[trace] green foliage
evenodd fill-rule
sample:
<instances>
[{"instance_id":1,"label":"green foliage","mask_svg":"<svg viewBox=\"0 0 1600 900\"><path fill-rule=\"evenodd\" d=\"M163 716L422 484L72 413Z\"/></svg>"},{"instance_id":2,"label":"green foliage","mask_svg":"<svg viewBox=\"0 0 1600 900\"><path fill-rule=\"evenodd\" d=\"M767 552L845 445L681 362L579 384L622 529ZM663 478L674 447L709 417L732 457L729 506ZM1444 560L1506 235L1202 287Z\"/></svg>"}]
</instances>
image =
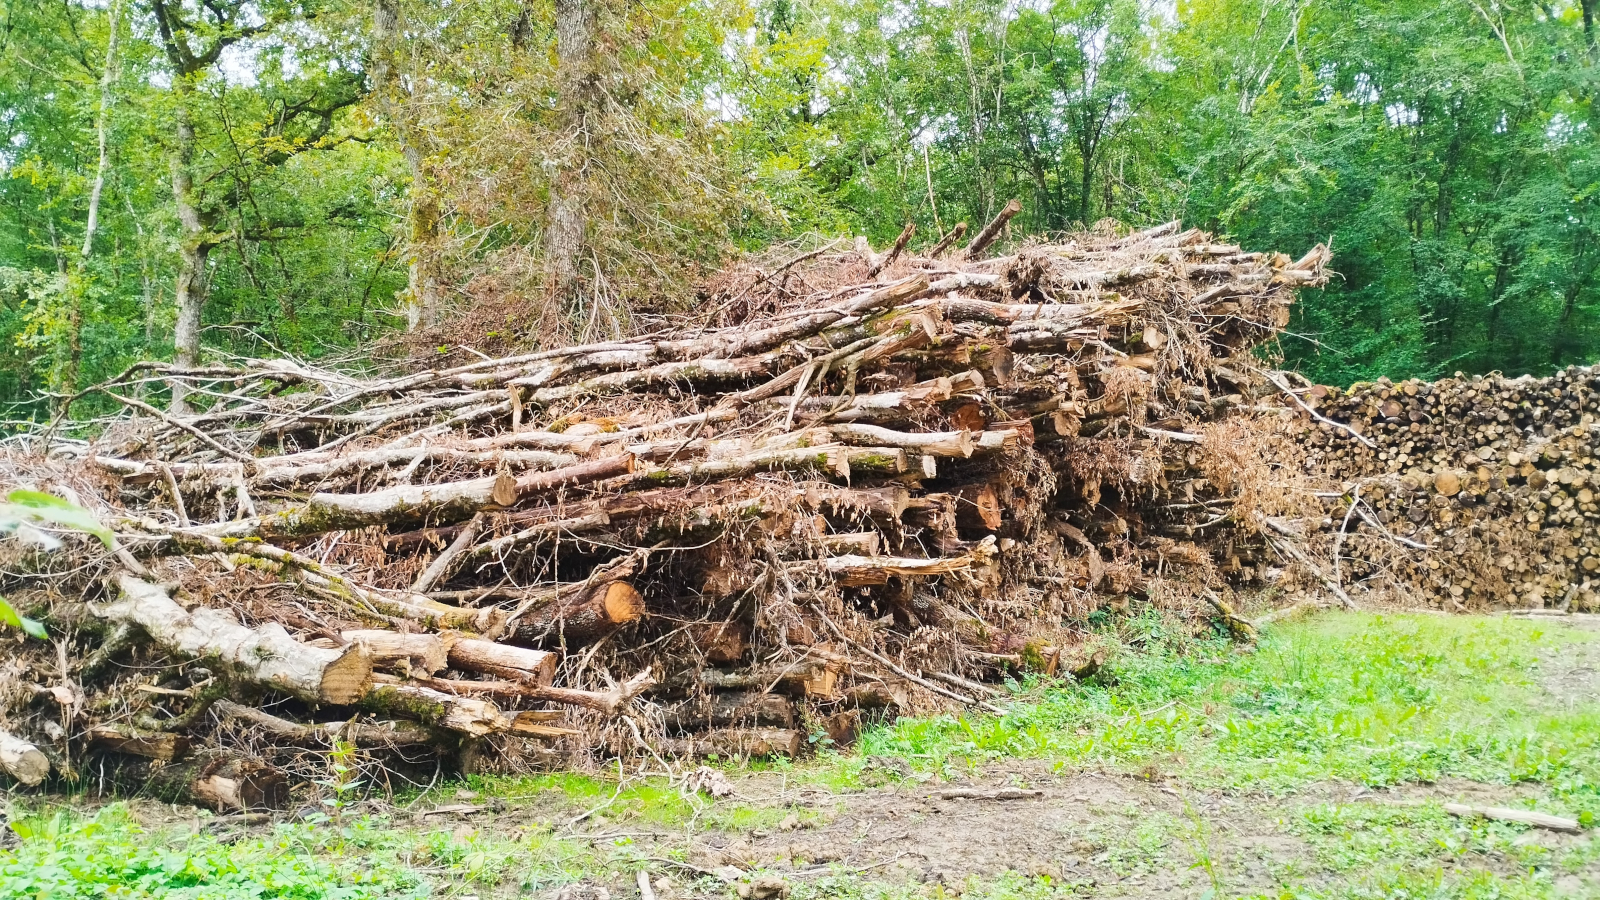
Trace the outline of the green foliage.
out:
<instances>
[{"instance_id":1,"label":"green foliage","mask_svg":"<svg viewBox=\"0 0 1600 900\"><path fill-rule=\"evenodd\" d=\"M110 550L114 547L115 534L89 512L78 505L46 493L25 489L16 489L8 494L4 503L0 505L0 533L12 533L27 522L57 526L90 534L96 537Z\"/></svg>"},{"instance_id":2,"label":"green foliage","mask_svg":"<svg viewBox=\"0 0 1600 900\"><path fill-rule=\"evenodd\" d=\"M1421 0L1393 3L1351 0L1308 6L1253 0L1190 0L1170 14L1138 0L1066 0L1018 6L991 0L899 4L770 0L739 82L742 144L770 196L799 228L857 230L885 242L909 219L927 234L987 218L1012 195L1025 202L1018 224L1027 232L1089 226L1104 215L1140 225L1177 217L1260 248L1297 252L1331 240L1338 278L1303 298L1284 351L1314 377L1337 383L1468 369L1541 372L1600 354L1600 237L1596 219L1597 149L1592 112L1598 54L1574 2L1495 8Z\"/></svg>"},{"instance_id":3,"label":"green foliage","mask_svg":"<svg viewBox=\"0 0 1600 900\"><path fill-rule=\"evenodd\" d=\"M26 489L15 489L0 506L0 535L19 535L35 543L43 544L48 551L60 543L33 528L34 524L51 525L84 532L99 538L109 550L114 546L114 533L83 508L49 494ZM41 641L49 638L41 622L21 615L5 598L0 598L0 624L16 628Z\"/></svg>"},{"instance_id":4,"label":"green foliage","mask_svg":"<svg viewBox=\"0 0 1600 900\"><path fill-rule=\"evenodd\" d=\"M37 639L48 640L48 633L42 624L36 620L20 615L10 603L3 598L0 598L0 625L16 628Z\"/></svg>"}]
</instances>

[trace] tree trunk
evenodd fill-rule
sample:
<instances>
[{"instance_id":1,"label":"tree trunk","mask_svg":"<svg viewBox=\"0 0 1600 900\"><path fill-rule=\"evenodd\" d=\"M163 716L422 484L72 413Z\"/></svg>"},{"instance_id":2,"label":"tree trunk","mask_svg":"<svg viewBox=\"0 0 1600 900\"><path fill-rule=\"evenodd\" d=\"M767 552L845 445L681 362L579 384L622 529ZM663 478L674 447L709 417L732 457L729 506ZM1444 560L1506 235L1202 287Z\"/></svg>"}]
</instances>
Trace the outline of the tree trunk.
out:
<instances>
[{"instance_id":1,"label":"tree trunk","mask_svg":"<svg viewBox=\"0 0 1600 900\"><path fill-rule=\"evenodd\" d=\"M100 84L99 106L97 111L96 126L98 157L95 176L91 189L87 214L84 240L80 256L86 260L92 253L93 241L98 224L100 206L109 160L109 113L113 98L112 86L117 73L120 26L121 0L113 0L109 15L109 34L105 61Z\"/></svg>"},{"instance_id":2,"label":"tree trunk","mask_svg":"<svg viewBox=\"0 0 1600 900\"><path fill-rule=\"evenodd\" d=\"M584 206L586 182L584 161L580 158L568 159L552 181L545 225L545 247L547 311L558 309L576 321L583 312L578 295L579 267L587 230L587 218ZM567 124L567 137L573 146L580 147L595 93L594 38L596 11L594 0L555 0L559 90L559 104Z\"/></svg>"},{"instance_id":3,"label":"tree trunk","mask_svg":"<svg viewBox=\"0 0 1600 900\"><path fill-rule=\"evenodd\" d=\"M192 165L196 148L196 136L190 108L193 87L187 74L174 74L173 90L176 102L176 125L171 163L173 191L180 228L179 245L179 268L176 281L175 296L178 316L174 333L175 363L180 367L192 367L199 363L202 315L207 293L206 265L212 245L193 181ZM181 382L173 382L171 407L174 413L187 413L186 392Z\"/></svg>"},{"instance_id":4,"label":"tree trunk","mask_svg":"<svg viewBox=\"0 0 1600 900\"><path fill-rule=\"evenodd\" d=\"M425 140L401 101L397 57L402 34L399 11L395 0L378 0L374 9L374 50L372 60L373 93L392 125L411 176L407 221L408 283L404 305L409 330L430 326L439 322L442 292L435 257L440 217L440 201L427 170Z\"/></svg>"}]
</instances>

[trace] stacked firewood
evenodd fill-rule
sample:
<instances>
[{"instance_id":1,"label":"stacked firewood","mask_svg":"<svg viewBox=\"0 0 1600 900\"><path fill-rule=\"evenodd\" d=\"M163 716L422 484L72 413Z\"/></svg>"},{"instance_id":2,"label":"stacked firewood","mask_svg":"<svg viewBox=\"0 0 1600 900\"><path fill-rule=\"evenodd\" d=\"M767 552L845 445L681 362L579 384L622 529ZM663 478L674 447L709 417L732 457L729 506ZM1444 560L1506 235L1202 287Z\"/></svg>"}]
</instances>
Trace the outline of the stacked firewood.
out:
<instances>
[{"instance_id":1,"label":"stacked firewood","mask_svg":"<svg viewBox=\"0 0 1600 900\"><path fill-rule=\"evenodd\" d=\"M1303 417L1300 439L1309 473L1341 484L1323 527L1334 537L1350 581L1402 587L1412 598L1448 609L1506 606L1600 610L1600 371L1573 367L1545 378L1457 377L1433 382L1363 383L1344 391L1315 387L1298 393L1323 420Z\"/></svg>"},{"instance_id":2,"label":"stacked firewood","mask_svg":"<svg viewBox=\"0 0 1600 900\"><path fill-rule=\"evenodd\" d=\"M0 709L0 737L35 749L31 770L0 764L23 782L40 780L40 758L62 776L139 782L226 808L281 802L287 783L318 779L330 747L360 754L394 776L431 775L438 765L504 769L600 756L794 755L821 741L847 742L864 719L949 707L995 708L999 682L1029 672L1088 675L1099 662L1081 640L1087 615L1107 603L1197 603L1236 580L1263 576L1236 553L1277 510L1253 481L1277 463L1256 453L1234 414L1258 379L1250 350L1284 326L1296 287L1321 283L1327 252L1320 246L1300 259L1245 251L1172 224L1130 235L1086 234L986 259L1006 215L961 249L947 239L923 255L859 246L733 268L709 289L704 322L645 336L384 377L327 371L282 358L198 369L146 364L97 389L132 411L88 443L52 436L42 450L5 457L13 479L79 502L118 532L114 553L76 544L68 561L16 560L3 588L58 638L48 652L17 638ZM175 384L186 388L187 407L171 409L155 398Z\"/></svg>"}]
</instances>

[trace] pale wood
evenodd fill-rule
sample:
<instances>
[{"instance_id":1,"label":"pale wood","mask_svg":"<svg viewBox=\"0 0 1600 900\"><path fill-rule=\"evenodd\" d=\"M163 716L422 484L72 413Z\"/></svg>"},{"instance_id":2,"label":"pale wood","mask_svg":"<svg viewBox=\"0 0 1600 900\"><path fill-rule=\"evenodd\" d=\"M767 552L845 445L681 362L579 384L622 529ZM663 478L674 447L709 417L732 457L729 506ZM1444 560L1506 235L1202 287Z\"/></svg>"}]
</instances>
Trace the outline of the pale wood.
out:
<instances>
[{"instance_id":1,"label":"pale wood","mask_svg":"<svg viewBox=\"0 0 1600 900\"><path fill-rule=\"evenodd\" d=\"M0 770L22 784L30 787L38 785L49 775L51 765L44 753L31 743L6 731L0 730Z\"/></svg>"},{"instance_id":2,"label":"pale wood","mask_svg":"<svg viewBox=\"0 0 1600 900\"><path fill-rule=\"evenodd\" d=\"M278 623L267 623L253 629L244 627L226 612L200 607L191 612L174 602L163 588L128 574L117 576L118 599L93 610L102 618L139 626L163 649L181 657L211 660L241 678L315 702L349 704L361 698L371 686L373 664L370 653L359 642L340 649L316 648L296 641Z\"/></svg>"},{"instance_id":3,"label":"pale wood","mask_svg":"<svg viewBox=\"0 0 1600 900\"><path fill-rule=\"evenodd\" d=\"M404 660L411 667L430 674L444 669L447 664L447 643L440 635L423 633L412 634L376 629L345 630L341 635L347 641L365 643L375 666L389 666Z\"/></svg>"},{"instance_id":4,"label":"pale wood","mask_svg":"<svg viewBox=\"0 0 1600 900\"><path fill-rule=\"evenodd\" d=\"M489 667L520 670L534 676L541 685L549 685L553 680L558 659L557 653L468 638L455 640L449 647L448 662L452 667L465 671L483 672Z\"/></svg>"},{"instance_id":5,"label":"pale wood","mask_svg":"<svg viewBox=\"0 0 1600 900\"><path fill-rule=\"evenodd\" d=\"M872 557L853 555L844 555L820 559L819 564L840 583L849 586L863 586L887 583L889 576L910 577L935 577L971 568L972 560L968 556L925 559L893 557Z\"/></svg>"},{"instance_id":6,"label":"pale wood","mask_svg":"<svg viewBox=\"0 0 1600 900\"><path fill-rule=\"evenodd\" d=\"M1484 807L1452 803L1448 803L1444 805L1445 811L1453 815L1464 817L1479 817L1527 825L1561 832L1577 834L1583 830L1578 820L1533 811L1498 807Z\"/></svg>"},{"instance_id":7,"label":"pale wood","mask_svg":"<svg viewBox=\"0 0 1600 900\"><path fill-rule=\"evenodd\" d=\"M880 548L882 537L878 532L860 532L856 533L824 534L817 539L818 546L826 552L834 554L857 554L867 556L876 556Z\"/></svg>"},{"instance_id":8,"label":"pale wood","mask_svg":"<svg viewBox=\"0 0 1600 900\"><path fill-rule=\"evenodd\" d=\"M936 432L903 432L868 424L849 423L830 426L829 430L839 442L859 446L871 446L912 450L922 454L940 457L967 458L972 455L977 445L975 435L968 431Z\"/></svg>"},{"instance_id":9,"label":"pale wood","mask_svg":"<svg viewBox=\"0 0 1600 900\"><path fill-rule=\"evenodd\" d=\"M293 537L386 524L431 520L463 520L482 510L496 506L494 495L497 477L485 477L458 482L401 486L360 494L315 493L304 503L222 531L225 535L237 537L257 533L264 537ZM517 478L513 490L518 501L565 486L573 486L629 474L635 469L633 455L624 453L549 471L531 473Z\"/></svg>"}]
</instances>

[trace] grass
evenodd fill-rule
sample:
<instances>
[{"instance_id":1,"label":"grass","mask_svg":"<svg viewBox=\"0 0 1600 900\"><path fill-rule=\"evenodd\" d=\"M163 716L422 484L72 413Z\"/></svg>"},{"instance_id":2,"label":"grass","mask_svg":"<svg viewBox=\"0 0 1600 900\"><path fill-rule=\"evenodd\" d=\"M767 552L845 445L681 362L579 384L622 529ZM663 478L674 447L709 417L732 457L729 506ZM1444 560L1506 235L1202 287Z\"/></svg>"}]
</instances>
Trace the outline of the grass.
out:
<instances>
[{"instance_id":1,"label":"grass","mask_svg":"<svg viewBox=\"0 0 1600 900\"><path fill-rule=\"evenodd\" d=\"M1164 630L1157 619L1134 623L1124 633L1108 676L1097 684L1035 690L1003 717L952 716L907 720L869 734L861 741L860 756L894 755L923 771L951 774L1004 758L1050 758L1063 768L1090 766L1181 776L1191 785L1282 792L1333 778L1377 787L1455 777L1496 784L1533 782L1552 786L1566 814L1600 815L1600 708L1559 709L1541 698L1535 661L1564 642L1589 636L1522 620L1328 614L1318 620L1272 631L1255 653L1242 653L1223 638L1193 640Z\"/></svg>"},{"instance_id":2,"label":"grass","mask_svg":"<svg viewBox=\"0 0 1600 900\"><path fill-rule=\"evenodd\" d=\"M855 753L765 765L793 783L845 792L898 779L964 775L1010 758L1046 759L1061 771L1094 768L1158 778L1181 792L1250 792L1303 852L1291 860L1264 858L1274 890L1249 896L1282 900L1384 898L1554 900L1564 877L1600 868L1600 841L1544 847L1519 826L1450 817L1432 797L1407 806L1364 800L1332 802L1311 787L1335 782L1381 788L1459 779L1519 788L1525 805L1594 823L1600 814L1600 711L1592 704L1555 703L1541 688L1538 660L1594 635L1522 620L1332 614L1272 630L1251 653L1218 636L1195 638L1152 615L1125 620L1101 634L1113 657L1099 682L1071 687L1022 683L1006 716L909 719L866 733ZM510 811L485 829L353 814L220 836L184 823L142 825L138 807L115 805L93 812L12 810L20 847L0 852L0 898L299 898L516 897L587 877L612 884L614 897L651 855L682 858L687 841L717 830L731 835L771 829L794 811L780 805L684 797L668 782L557 774L510 778L473 777L412 798L424 809L465 789ZM1229 857L1226 834L1186 802L1182 817L1134 807L1060 835L1060 845L1106 876L1133 881L1192 868L1195 896L1226 897L1245 860ZM884 871L869 877L841 874L797 883L794 899L907 900L959 895L970 900L1047 900L1102 892L1072 870L1051 878L1009 874L953 886L900 883ZM662 830L681 836L646 848L625 835L597 845L561 831L580 812L584 827L607 833ZM705 880L694 891L704 897L727 889Z\"/></svg>"}]
</instances>

